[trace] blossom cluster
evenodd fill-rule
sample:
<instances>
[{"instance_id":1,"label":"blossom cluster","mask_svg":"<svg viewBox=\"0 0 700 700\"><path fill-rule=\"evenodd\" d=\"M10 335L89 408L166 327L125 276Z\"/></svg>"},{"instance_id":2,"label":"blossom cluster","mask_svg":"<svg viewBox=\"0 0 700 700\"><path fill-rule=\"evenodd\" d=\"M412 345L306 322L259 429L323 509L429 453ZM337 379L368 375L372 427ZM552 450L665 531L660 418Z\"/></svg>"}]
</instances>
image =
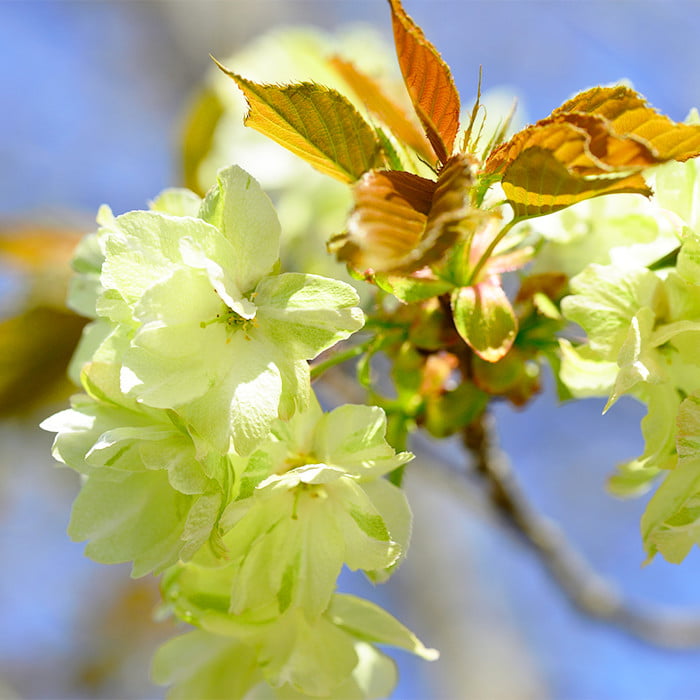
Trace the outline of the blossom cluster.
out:
<instances>
[{"instance_id":1,"label":"blossom cluster","mask_svg":"<svg viewBox=\"0 0 700 700\"><path fill-rule=\"evenodd\" d=\"M588 234L599 240L607 236L607 260L600 258L580 268L570 282L571 294L562 300L562 313L586 332L586 343L575 346L567 340L561 340L562 358L561 377L576 397L608 396L606 411L622 396L629 395L647 404L647 414L641 425L646 447L642 455L620 466L610 481L612 491L623 496L646 492L659 477L664 478L645 511L641 526L645 548L650 558L658 552L671 562L681 562L693 545L700 542L699 525L694 506L700 496L698 450L698 405L700 401L700 222L695 204L700 190L700 170L695 160L659 166L654 174L655 196L649 203L631 196L628 210L618 208L616 220L598 204L600 216L592 218ZM572 262L576 244L568 251ZM558 245L560 254L567 245Z\"/></svg>"},{"instance_id":2,"label":"blossom cluster","mask_svg":"<svg viewBox=\"0 0 700 700\"><path fill-rule=\"evenodd\" d=\"M176 617L199 628L168 643L157 655L153 672L157 681L173 684L172 697L243 697L262 682L283 695L378 697L388 694L396 681L394 666L373 643L393 644L428 658L435 657L404 626L372 603L334 591L341 567L365 571L374 581L386 580L404 555L409 541L411 514L403 492L383 477L412 458L409 452L398 453L385 441L386 417L379 407L345 405L324 414L311 388L308 361L362 327L364 319L355 290L343 281L278 270L280 227L272 205L250 174L235 166L219 171L216 184L203 199L186 190L167 190L146 210L115 216L105 207L99 212L99 230L86 238L78 249L69 304L91 318L71 367L84 392L72 398L72 407L44 421L43 428L55 432L54 457L82 474L82 487L73 508L68 534L77 541L88 540L86 554L103 563L132 562L132 575L163 574L162 591Z\"/></svg>"}]
</instances>

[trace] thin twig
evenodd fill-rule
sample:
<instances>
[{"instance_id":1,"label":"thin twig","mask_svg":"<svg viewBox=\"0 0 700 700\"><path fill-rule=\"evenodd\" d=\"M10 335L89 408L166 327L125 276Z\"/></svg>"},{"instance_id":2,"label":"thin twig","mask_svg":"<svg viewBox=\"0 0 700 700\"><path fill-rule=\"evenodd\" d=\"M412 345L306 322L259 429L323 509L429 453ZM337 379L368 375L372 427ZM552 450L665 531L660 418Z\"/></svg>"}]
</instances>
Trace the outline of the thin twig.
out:
<instances>
[{"instance_id":1,"label":"thin twig","mask_svg":"<svg viewBox=\"0 0 700 700\"><path fill-rule=\"evenodd\" d=\"M700 646L700 619L678 612L673 613L650 609L647 605L637 606L625 601L615 586L600 576L573 548L557 525L539 513L530 505L516 481L508 461L494 443L491 416L486 415L463 431L463 442L472 457L475 469L487 487L490 502L500 518L526 545L530 546L570 600L578 609L587 615L615 625L633 635L660 646L683 648Z\"/></svg>"}]
</instances>

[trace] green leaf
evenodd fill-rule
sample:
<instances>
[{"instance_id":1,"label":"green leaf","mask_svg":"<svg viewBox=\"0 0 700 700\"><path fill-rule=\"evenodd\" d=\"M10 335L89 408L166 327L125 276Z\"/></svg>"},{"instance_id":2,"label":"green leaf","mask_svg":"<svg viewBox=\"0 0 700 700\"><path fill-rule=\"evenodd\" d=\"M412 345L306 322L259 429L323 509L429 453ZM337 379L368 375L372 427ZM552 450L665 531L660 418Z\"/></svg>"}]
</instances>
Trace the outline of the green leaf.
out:
<instances>
[{"instance_id":1,"label":"green leaf","mask_svg":"<svg viewBox=\"0 0 700 700\"><path fill-rule=\"evenodd\" d=\"M405 111L402 104L397 103L393 99L374 78L363 72L353 63L338 56L333 56L329 62L333 67L343 78L369 111L391 130L400 143L407 145L417 152L421 158L429 162L434 159L434 154L430 143L422 131L417 120Z\"/></svg>"},{"instance_id":2,"label":"green leaf","mask_svg":"<svg viewBox=\"0 0 700 700\"><path fill-rule=\"evenodd\" d=\"M443 279L418 277L414 276L408 277L385 274L376 274L373 281L382 289L407 304L415 303L439 296L451 290L453 285Z\"/></svg>"},{"instance_id":3,"label":"green leaf","mask_svg":"<svg viewBox=\"0 0 700 700\"><path fill-rule=\"evenodd\" d=\"M285 86L258 84L230 71L217 62L220 69L233 80L243 92L251 109L244 122L267 136L308 162L323 173L347 183L355 181L364 173L383 164L381 146L373 130L350 102L336 91L313 83L302 83Z\"/></svg>"},{"instance_id":4,"label":"green leaf","mask_svg":"<svg viewBox=\"0 0 700 700\"><path fill-rule=\"evenodd\" d=\"M471 382L463 382L454 389L443 393L428 401L425 410L425 426L432 436L443 439L471 423L483 413L491 398L488 394L477 387Z\"/></svg>"},{"instance_id":5,"label":"green leaf","mask_svg":"<svg viewBox=\"0 0 700 700\"><path fill-rule=\"evenodd\" d=\"M488 279L473 286L459 288L454 291L451 298L452 309L455 326L461 337L480 357L488 362L497 362L506 354L512 345L517 332L517 321L510 302L499 284Z\"/></svg>"}]
</instances>

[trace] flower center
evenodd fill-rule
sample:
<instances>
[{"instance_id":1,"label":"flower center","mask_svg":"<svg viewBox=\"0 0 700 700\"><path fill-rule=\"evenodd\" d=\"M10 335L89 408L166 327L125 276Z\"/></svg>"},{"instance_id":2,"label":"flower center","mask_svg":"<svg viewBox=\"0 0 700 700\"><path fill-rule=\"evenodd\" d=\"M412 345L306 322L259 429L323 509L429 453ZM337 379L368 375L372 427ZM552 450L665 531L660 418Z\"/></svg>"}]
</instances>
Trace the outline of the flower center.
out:
<instances>
[{"instance_id":1,"label":"flower center","mask_svg":"<svg viewBox=\"0 0 700 700\"><path fill-rule=\"evenodd\" d=\"M217 323L221 323L226 326L227 332L232 333L239 329L246 333L251 325L255 325L255 319L248 319L244 318L237 313L226 306L222 305L222 311L209 320L200 322L200 328L205 328L210 325Z\"/></svg>"},{"instance_id":2,"label":"flower center","mask_svg":"<svg viewBox=\"0 0 700 700\"><path fill-rule=\"evenodd\" d=\"M289 453L287 457L276 471L277 474L283 474L293 469L305 466L308 464L315 464L318 460L312 455L307 453L299 452L297 453Z\"/></svg>"}]
</instances>

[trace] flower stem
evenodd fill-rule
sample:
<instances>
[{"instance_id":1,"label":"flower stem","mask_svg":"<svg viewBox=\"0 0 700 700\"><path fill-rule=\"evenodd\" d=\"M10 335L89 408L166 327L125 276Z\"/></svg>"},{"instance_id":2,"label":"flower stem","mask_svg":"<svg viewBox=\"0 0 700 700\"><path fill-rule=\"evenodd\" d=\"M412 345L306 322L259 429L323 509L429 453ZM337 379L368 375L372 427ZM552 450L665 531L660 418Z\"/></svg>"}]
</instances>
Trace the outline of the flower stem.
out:
<instances>
[{"instance_id":1,"label":"flower stem","mask_svg":"<svg viewBox=\"0 0 700 700\"><path fill-rule=\"evenodd\" d=\"M491 242L476 264L471 273L470 280L470 284L475 284L481 271L486 263L492 255L496 247L510 230L516 225L528 217L514 217L513 219L503 226L503 227Z\"/></svg>"},{"instance_id":2,"label":"flower stem","mask_svg":"<svg viewBox=\"0 0 700 700\"><path fill-rule=\"evenodd\" d=\"M373 337L364 342L341 351L334 354L326 360L320 362L312 367L310 373L311 380L313 381L320 377L324 372L331 368L348 360L363 354L374 340Z\"/></svg>"}]
</instances>

